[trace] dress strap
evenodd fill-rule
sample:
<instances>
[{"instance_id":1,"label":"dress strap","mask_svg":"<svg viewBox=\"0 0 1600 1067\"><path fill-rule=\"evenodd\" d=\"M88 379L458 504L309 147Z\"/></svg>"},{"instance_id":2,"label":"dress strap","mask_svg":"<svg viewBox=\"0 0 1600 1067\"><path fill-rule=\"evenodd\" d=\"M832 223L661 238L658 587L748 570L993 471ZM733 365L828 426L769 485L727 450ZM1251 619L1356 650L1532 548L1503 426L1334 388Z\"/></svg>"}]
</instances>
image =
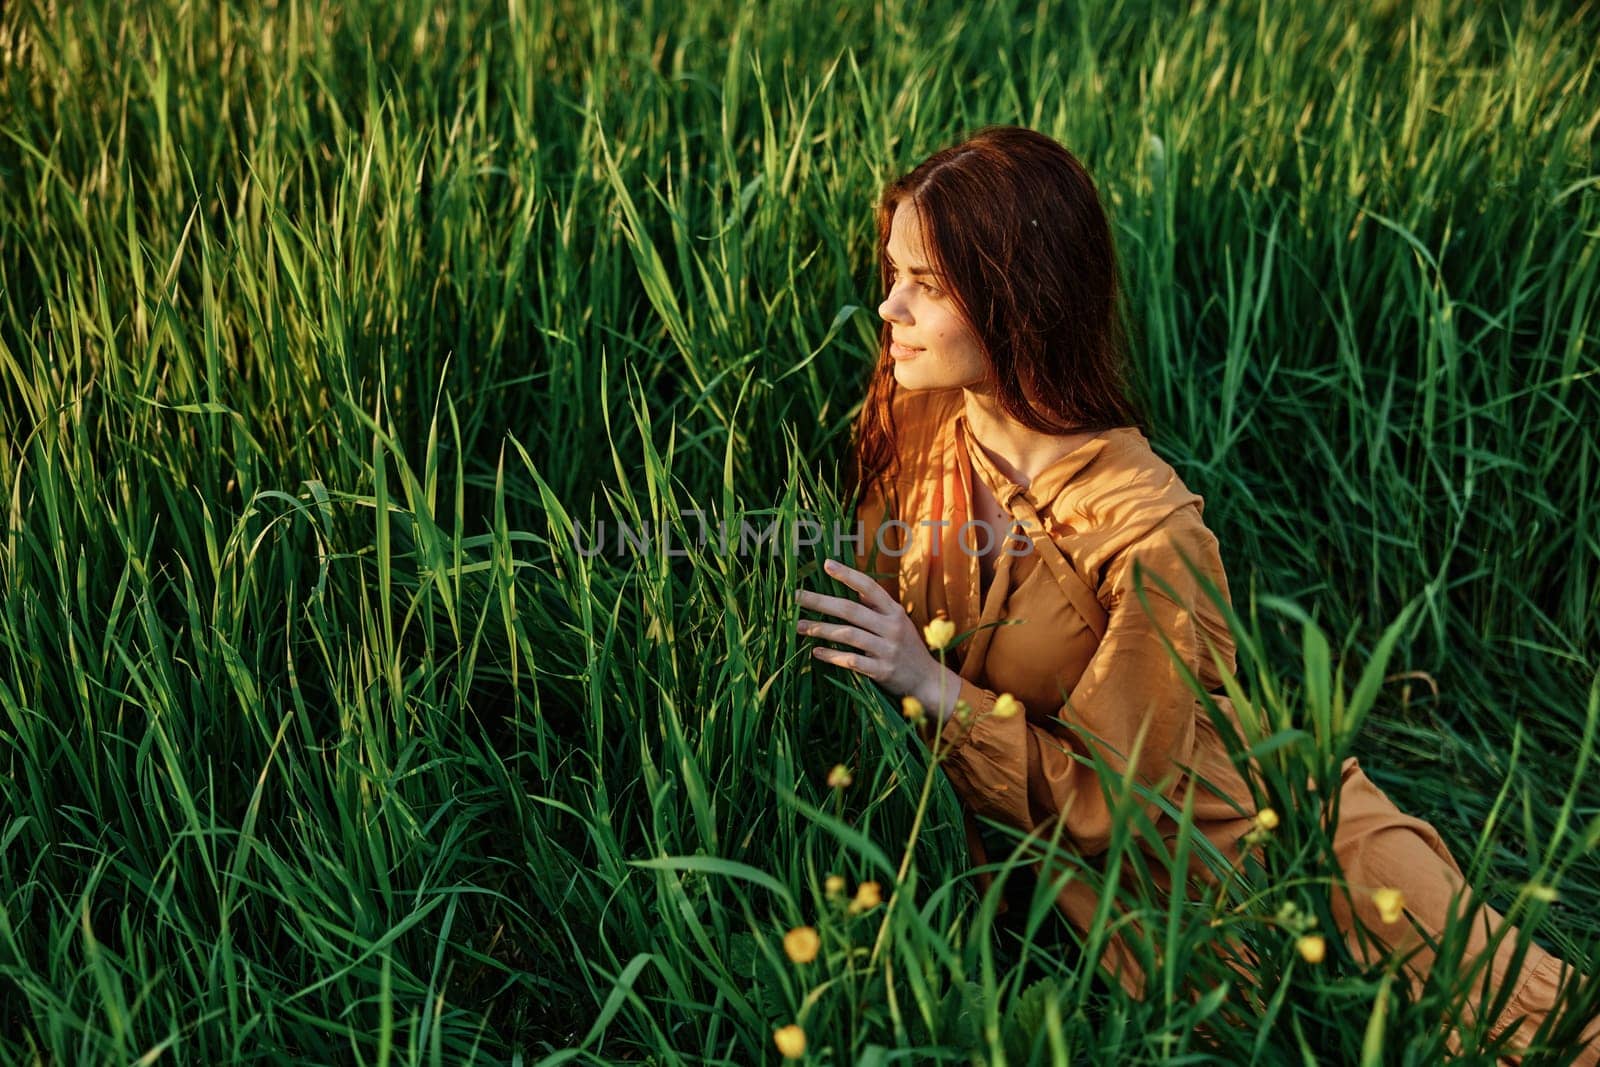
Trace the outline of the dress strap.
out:
<instances>
[{"instance_id":1,"label":"dress strap","mask_svg":"<svg viewBox=\"0 0 1600 1067\"><path fill-rule=\"evenodd\" d=\"M964 417L958 417L959 430L972 468L984 481L999 503L1023 529L1051 572L1060 590L1098 639L1103 638L1108 620L1107 612L1093 591L1066 557L1039 517L1035 504L1027 490L1011 481L998 470L972 435Z\"/></svg>"}]
</instances>

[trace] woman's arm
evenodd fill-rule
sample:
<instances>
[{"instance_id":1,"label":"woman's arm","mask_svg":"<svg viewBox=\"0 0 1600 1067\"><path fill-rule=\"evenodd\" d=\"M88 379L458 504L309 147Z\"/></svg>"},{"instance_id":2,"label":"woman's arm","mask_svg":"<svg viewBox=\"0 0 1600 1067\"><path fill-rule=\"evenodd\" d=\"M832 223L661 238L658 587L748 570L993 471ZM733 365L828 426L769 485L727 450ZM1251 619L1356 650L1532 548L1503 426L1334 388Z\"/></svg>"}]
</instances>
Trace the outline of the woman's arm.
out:
<instances>
[{"instance_id":1,"label":"woman's arm","mask_svg":"<svg viewBox=\"0 0 1600 1067\"><path fill-rule=\"evenodd\" d=\"M1193 675L1202 679L1214 674L1193 607L1206 593L1181 560L1185 554L1214 581L1223 574L1215 540L1187 507L1109 562L1098 595L1108 610L1107 629L1095 653L1053 720L1034 722L1022 715L1002 719L991 714L997 694L963 679L949 706L958 698L972 709L966 717L946 716L942 729L948 753L943 763L955 787L974 811L1027 832L1060 815L1065 821L1065 833L1086 855L1105 851L1111 839L1111 811L1089 757L1094 744L1112 769L1121 773L1132 759L1136 781L1161 791L1193 760L1198 716L1205 713L1162 640L1164 633ZM1146 607L1135 592L1134 565L1143 568ZM1161 590L1153 574L1171 584L1175 597ZM1154 819L1154 803L1139 805Z\"/></svg>"}]
</instances>

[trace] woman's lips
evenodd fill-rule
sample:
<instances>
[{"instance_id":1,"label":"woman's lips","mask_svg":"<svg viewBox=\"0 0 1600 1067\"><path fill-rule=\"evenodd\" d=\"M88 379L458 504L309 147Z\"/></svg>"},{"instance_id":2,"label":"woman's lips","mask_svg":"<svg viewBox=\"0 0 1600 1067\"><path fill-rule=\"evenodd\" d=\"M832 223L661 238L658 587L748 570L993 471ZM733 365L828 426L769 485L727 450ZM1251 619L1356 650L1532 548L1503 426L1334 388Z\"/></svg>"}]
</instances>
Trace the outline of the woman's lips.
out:
<instances>
[{"instance_id":1,"label":"woman's lips","mask_svg":"<svg viewBox=\"0 0 1600 1067\"><path fill-rule=\"evenodd\" d=\"M891 357L898 360L902 360L910 358L923 350L919 348L910 348L891 341L890 352Z\"/></svg>"}]
</instances>

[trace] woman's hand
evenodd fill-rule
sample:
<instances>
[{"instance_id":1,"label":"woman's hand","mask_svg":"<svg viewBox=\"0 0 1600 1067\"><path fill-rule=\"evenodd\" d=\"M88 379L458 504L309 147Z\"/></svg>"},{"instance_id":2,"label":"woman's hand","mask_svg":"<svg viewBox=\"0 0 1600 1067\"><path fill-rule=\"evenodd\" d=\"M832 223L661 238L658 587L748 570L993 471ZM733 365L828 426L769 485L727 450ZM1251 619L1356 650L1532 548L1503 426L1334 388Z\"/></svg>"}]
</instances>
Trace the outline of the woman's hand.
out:
<instances>
[{"instance_id":1,"label":"woman's hand","mask_svg":"<svg viewBox=\"0 0 1600 1067\"><path fill-rule=\"evenodd\" d=\"M814 646L815 658L861 673L899 697L912 694L930 708L938 705L941 680L946 693L959 692L960 678L933 657L906 611L870 576L831 559L824 564L827 572L862 596L860 602L798 589L796 596L797 606L844 620L843 625L802 618L796 624L797 633L855 647L858 653Z\"/></svg>"}]
</instances>

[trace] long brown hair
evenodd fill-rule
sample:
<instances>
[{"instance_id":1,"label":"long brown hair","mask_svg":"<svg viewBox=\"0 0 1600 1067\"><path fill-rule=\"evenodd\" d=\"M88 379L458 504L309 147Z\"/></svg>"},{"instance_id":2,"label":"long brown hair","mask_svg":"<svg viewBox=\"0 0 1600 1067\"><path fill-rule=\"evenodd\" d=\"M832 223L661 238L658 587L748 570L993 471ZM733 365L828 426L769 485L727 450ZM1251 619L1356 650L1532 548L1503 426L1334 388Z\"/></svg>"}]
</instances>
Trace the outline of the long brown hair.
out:
<instances>
[{"instance_id":1,"label":"long brown hair","mask_svg":"<svg viewBox=\"0 0 1600 1067\"><path fill-rule=\"evenodd\" d=\"M887 247L896 206L908 199L918 214L935 270L979 341L1003 412L1034 431L1057 434L1144 425L1131 395L1116 259L1109 225L1089 173L1067 149L1044 134L1014 126L992 126L934 154L884 189L877 211L879 271L886 292L890 275ZM892 409L896 388L890 354L891 325L881 324L879 354L855 428L854 468L848 494L880 478L891 493L898 465Z\"/></svg>"}]
</instances>

